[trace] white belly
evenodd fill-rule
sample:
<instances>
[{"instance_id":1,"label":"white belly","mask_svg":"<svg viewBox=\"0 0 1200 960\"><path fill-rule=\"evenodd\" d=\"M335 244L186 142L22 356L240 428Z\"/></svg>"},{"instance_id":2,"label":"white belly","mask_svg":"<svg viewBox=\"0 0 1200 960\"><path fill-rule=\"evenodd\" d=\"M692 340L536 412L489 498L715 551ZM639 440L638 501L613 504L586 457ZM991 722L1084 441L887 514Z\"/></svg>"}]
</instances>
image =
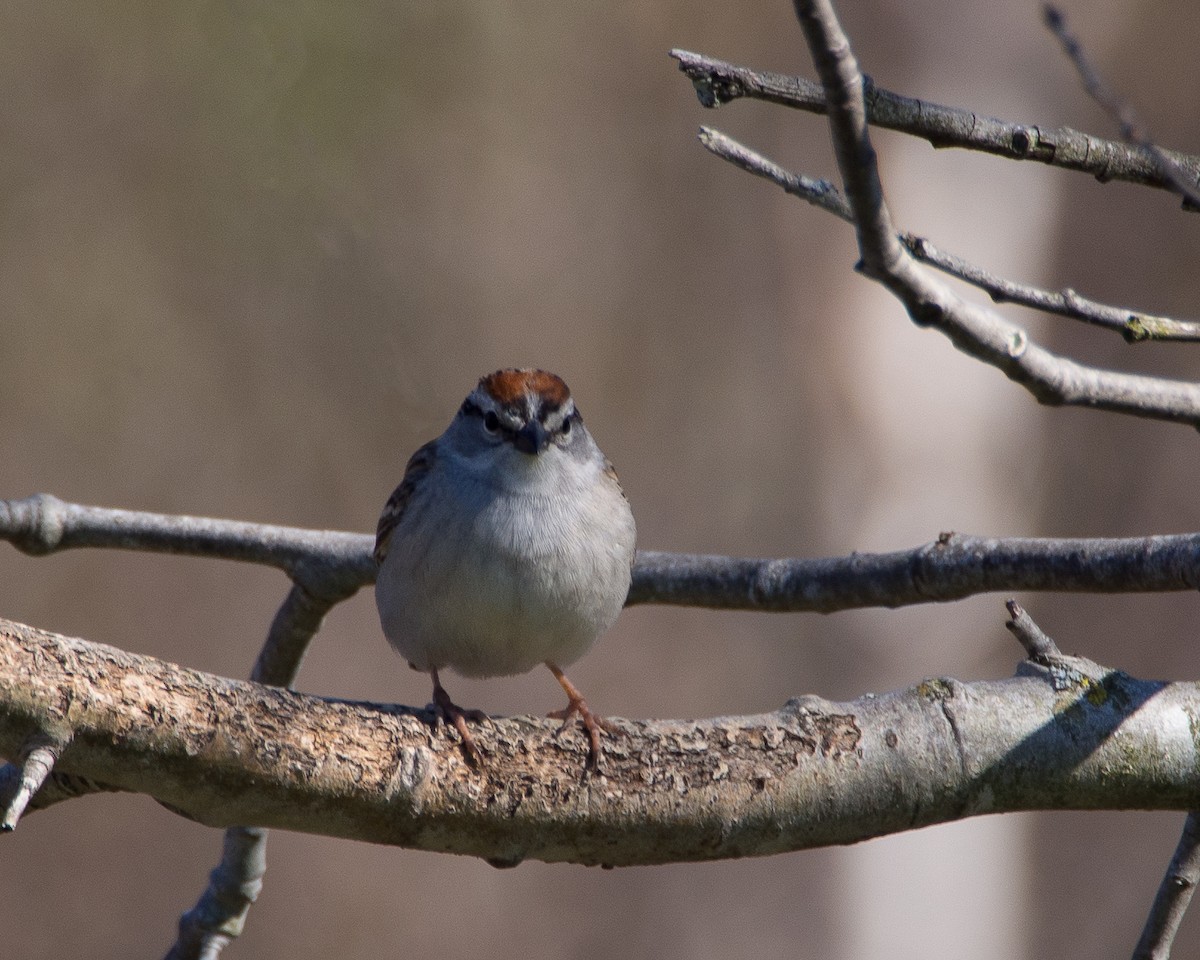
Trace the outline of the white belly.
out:
<instances>
[{"instance_id":1,"label":"white belly","mask_svg":"<svg viewBox=\"0 0 1200 960\"><path fill-rule=\"evenodd\" d=\"M635 527L627 504L619 492L583 510L574 498L522 495L488 489L455 501L414 498L395 533L379 573L376 596L383 629L390 643L417 669L451 668L466 676L512 675L525 672L548 659L563 667L577 660L616 619L628 593Z\"/></svg>"}]
</instances>

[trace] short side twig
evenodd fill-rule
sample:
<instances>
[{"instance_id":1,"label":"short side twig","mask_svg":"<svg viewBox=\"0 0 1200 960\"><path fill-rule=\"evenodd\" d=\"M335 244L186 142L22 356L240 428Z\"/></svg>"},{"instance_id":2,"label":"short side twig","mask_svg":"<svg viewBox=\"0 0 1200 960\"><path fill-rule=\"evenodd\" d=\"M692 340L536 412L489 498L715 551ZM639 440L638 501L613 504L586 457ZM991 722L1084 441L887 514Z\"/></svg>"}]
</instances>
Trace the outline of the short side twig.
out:
<instances>
[{"instance_id":1,"label":"short side twig","mask_svg":"<svg viewBox=\"0 0 1200 960\"><path fill-rule=\"evenodd\" d=\"M868 79L865 94L869 124L928 140L936 148L959 148L979 151L1016 160L1027 160L1090 174L1101 182L1120 181L1175 191L1175 181L1163 175L1156 158L1142 149L1067 128L1009 122L899 94L875 86ZM712 108L742 97L762 100L817 114L826 114L827 106L821 85L807 79L738 66L697 53L677 49L669 52L692 82L702 105ZM1176 168L1200 178L1200 157L1159 149Z\"/></svg>"},{"instance_id":2,"label":"short side twig","mask_svg":"<svg viewBox=\"0 0 1200 960\"><path fill-rule=\"evenodd\" d=\"M1132 956L1132 960L1169 960L1172 944L1200 879L1200 813L1194 811L1188 814L1179 842L1158 890L1141 936Z\"/></svg>"},{"instance_id":3,"label":"short side twig","mask_svg":"<svg viewBox=\"0 0 1200 960\"><path fill-rule=\"evenodd\" d=\"M1005 602L1011 618L1005 625L1014 635L1026 650L1029 659L1042 659L1062 655L1054 640L1043 632L1016 600L1013 599Z\"/></svg>"},{"instance_id":4,"label":"short side twig","mask_svg":"<svg viewBox=\"0 0 1200 960\"><path fill-rule=\"evenodd\" d=\"M22 748L14 766L19 772L11 795L0 812L0 832L12 832L30 801L42 786L53 769L64 744L62 739L43 732L38 732L29 736Z\"/></svg>"},{"instance_id":5,"label":"short side twig","mask_svg":"<svg viewBox=\"0 0 1200 960\"><path fill-rule=\"evenodd\" d=\"M53 769L25 807L24 815L46 809L62 802L97 793L122 792L122 788L96 782L86 778ZM12 763L0 764L0 797L11 796L19 787L23 774L20 766Z\"/></svg>"},{"instance_id":6,"label":"short side twig","mask_svg":"<svg viewBox=\"0 0 1200 960\"><path fill-rule=\"evenodd\" d=\"M1161 177L1169 183L1171 188L1185 197L1185 206L1200 210L1200 191L1196 188L1200 179L1194 166L1179 162L1179 158L1160 148L1144 129L1131 105L1124 101L1108 88L1086 54L1080 42L1067 28L1063 13L1050 3L1044 7L1044 18L1047 26L1059 41L1078 72L1087 92L1118 126L1123 138L1146 152L1156 165Z\"/></svg>"}]
</instances>

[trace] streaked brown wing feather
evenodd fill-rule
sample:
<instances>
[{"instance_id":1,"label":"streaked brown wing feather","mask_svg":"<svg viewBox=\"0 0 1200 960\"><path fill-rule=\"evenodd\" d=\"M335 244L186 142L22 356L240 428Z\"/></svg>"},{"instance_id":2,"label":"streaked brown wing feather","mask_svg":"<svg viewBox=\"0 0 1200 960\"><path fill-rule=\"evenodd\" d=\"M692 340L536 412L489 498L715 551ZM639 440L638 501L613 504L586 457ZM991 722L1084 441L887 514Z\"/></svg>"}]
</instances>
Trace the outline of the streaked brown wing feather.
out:
<instances>
[{"instance_id":1,"label":"streaked brown wing feather","mask_svg":"<svg viewBox=\"0 0 1200 960\"><path fill-rule=\"evenodd\" d=\"M378 521L374 557L377 564L381 564L386 557L392 534L402 518L410 500L419 482L431 469L435 459L435 441L431 441L418 449L409 460L402 481L389 498Z\"/></svg>"}]
</instances>

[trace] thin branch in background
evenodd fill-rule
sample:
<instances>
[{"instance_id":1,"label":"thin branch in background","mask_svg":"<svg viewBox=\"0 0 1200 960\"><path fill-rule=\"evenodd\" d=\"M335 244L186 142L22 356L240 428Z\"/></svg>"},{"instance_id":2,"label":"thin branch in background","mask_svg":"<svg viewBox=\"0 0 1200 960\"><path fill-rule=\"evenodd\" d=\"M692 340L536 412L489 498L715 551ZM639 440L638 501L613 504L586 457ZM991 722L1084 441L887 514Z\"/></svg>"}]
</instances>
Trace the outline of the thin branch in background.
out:
<instances>
[{"instance_id":1,"label":"thin branch in background","mask_svg":"<svg viewBox=\"0 0 1200 960\"><path fill-rule=\"evenodd\" d=\"M927 140L935 148L963 148L1017 160L1029 160L1064 169L1087 173L1102 182L1123 181L1176 192L1176 182L1164 174L1157 159L1143 150L1064 127L1054 128L1003 121L965 110L897 94L878 87L864 77L867 114L870 124ZM828 113L822 85L807 79L737 66L705 55L674 48L669 52L692 82L702 105L711 109L739 98L757 99L821 115ZM1200 178L1200 157L1156 148L1174 168L1193 178Z\"/></svg>"},{"instance_id":2,"label":"thin branch in background","mask_svg":"<svg viewBox=\"0 0 1200 960\"><path fill-rule=\"evenodd\" d=\"M747 172L775 183L787 192L829 212L848 223L853 223L853 217L848 202L834 184L827 180L814 180L802 175L791 173L750 148L719 131L702 125L698 135L699 141L707 150Z\"/></svg>"},{"instance_id":3,"label":"thin branch in background","mask_svg":"<svg viewBox=\"0 0 1200 960\"><path fill-rule=\"evenodd\" d=\"M1200 341L1200 324L1102 304L1088 299L1069 289L1058 292L1051 292L998 277L981 267L940 249L927 239L911 233L901 233L899 239L915 258L986 292L995 303L1007 302L1085 322L1118 332L1129 343L1157 340ZM747 172L774 183L785 191L827 211L847 222L853 222L848 203L837 188L827 180L817 180L788 171L773 161L725 134L707 126L701 126L698 139L708 151Z\"/></svg>"},{"instance_id":4,"label":"thin branch in background","mask_svg":"<svg viewBox=\"0 0 1200 960\"><path fill-rule=\"evenodd\" d=\"M1200 814L1194 811L1188 814L1179 842L1157 892L1144 928L1132 956L1132 960L1169 960L1172 945L1200 878Z\"/></svg>"},{"instance_id":5,"label":"thin branch in background","mask_svg":"<svg viewBox=\"0 0 1200 960\"><path fill-rule=\"evenodd\" d=\"M916 323L940 329L961 350L997 368L1032 393L1040 402L1090 407L1143 417L1181 422L1200 427L1200 387L1193 383L1091 368L1032 344L1024 330L992 312L963 301L947 288L908 270L900 271L898 260L882 258L894 264L890 279L880 278L905 305ZM715 130L702 127L700 141L712 153L846 220L846 200L827 182L794 175L758 153ZM1118 328L1127 339L1162 338L1191 339L1197 325L1140 314L1134 320L1122 314ZM897 245L967 282L978 284L987 272L946 255L921 238L906 234L896 237ZM1091 303L1071 294L1057 295L1066 311L1088 312ZM1036 301L1052 307L1055 296L1024 287L1032 306ZM1115 307L1092 311L1094 322L1101 322L1100 312L1117 311ZM1017 295L1016 285L1008 285L1008 291Z\"/></svg>"},{"instance_id":6,"label":"thin branch in background","mask_svg":"<svg viewBox=\"0 0 1200 960\"><path fill-rule=\"evenodd\" d=\"M214 960L226 946L241 934L249 909L261 891L266 867L265 849L268 831L264 828L232 827L225 831L222 859L211 872L209 884L195 906L180 917L177 941L166 955L166 960Z\"/></svg>"},{"instance_id":7,"label":"thin branch in background","mask_svg":"<svg viewBox=\"0 0 1200 960\"><path fill-rule=\"evenodd\" d=\"M1084 51L1080 42L1067 28L1064 14L1052 4L1044 6L1044 20L1046 25L1057 38L1078 72L1087 92L1118 126L1124 139L1145 151L1154 161L1162 178L1168 181L1173 189L1184 197L1186 207L1200 211L1200 192L1196 185L1200 181L1194 164L1179 162L1179 156L1162 149L1152 140L1139 121L1133 107L1108 88Z\"/></svg>"},{"instance_id":8,"label":"thin branch in background","mask_svg":"<svg viewBox=\"0 0 1200 960\"><path fill-rule=\"evenodd\" d=\"M1077 320L1115 331L1130 343L1167 340L1195 342L1200 341L1200 322L1180 320L1100 303L1086 298L1069 288L1053 292L1001 278L952 254L940 250L926 239L905 233L901 240L917 259L987 292L995 303L1010 303Z\"/></svg>"},{"instance_id":9,"label":"thin branch in background","mask_svg":"<svg viewBox=\"0 0 1200 960\"><path fill-rule=\"evenodd\" d=\"M7 802L0 809L0 832L12 832L33 796L38 792L53 769L64 744L63 740L40 731L28 737L13 765L19 773Z\"/></svg>"},{"instance_id":10,"label":"thin branch in background","mask_svg":"<svg viewBox=\"0 0 1200 960\"><path fill-rule=\"evenodd\" d=\"M1029 659L1041 659L1060 656L1061 652L1052 638L1043 632L1014 598L1006 602L1011 618L1005 625L1014 635L1026 650Z\"/></svg>"},{"instance_id":11,"label":"thin branch in background","mask_svg":"<svg viewBox=\"0 0 1200 960\"><path fill-rule=\"evenodd\" d=\"M795 0L797 14L826 92L834 151L854 216L861 271L884 286L901 301L915 324L934 327L965 353L1000 370L1043 404L1077 406L1134 416L1184 423L1200 429L1200 384L1088 367L1032 344L1026 331L988 308L965 301L925 271L898 240L883 194L876 157L867 123L863 81L849 43L828 2Z\"/></svg>"}]
</instances>

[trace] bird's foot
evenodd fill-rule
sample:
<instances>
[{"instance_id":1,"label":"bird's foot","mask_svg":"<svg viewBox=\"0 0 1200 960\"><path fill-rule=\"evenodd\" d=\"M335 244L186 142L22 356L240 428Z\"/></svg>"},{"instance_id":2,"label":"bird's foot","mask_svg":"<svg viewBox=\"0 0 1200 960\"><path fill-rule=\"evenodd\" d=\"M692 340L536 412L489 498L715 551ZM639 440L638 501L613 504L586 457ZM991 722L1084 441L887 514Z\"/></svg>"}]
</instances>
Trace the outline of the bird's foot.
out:
<instances>
[{"instance_id":1,"label":"bird's foot","mask_svg":"<svg viewBox=\"0 0 1200 960\"><path fill-rule=\"evenodd\" d=\"M593 714L581 693L555 664L547 661L547 666L568 695L568 704L565 708L549 713L547 717L564 721L554 736L559 736L569 725L572 718L578 715L589 737L589 745L588 770L599 773L602 750L600 733L601 729L614 733L618 732L618 728L608 721Z\"/></svg>"},{"instance_id":2,"label":"bird's foot","mask_svg":"<svg viewBox=\"0 0 1200 960\"><path fill-rule=\"evenodd\" d=\"M465 709L455 704L440 683L436 670L430 670L434 682L433 700L434 712L442 722L452 726L459 734L462 746L469 762L477 768L482 768L485 758L467 724L468 720L481 723L490 721L490 717L479 709Z\"/></svg>"}]
</instances>

